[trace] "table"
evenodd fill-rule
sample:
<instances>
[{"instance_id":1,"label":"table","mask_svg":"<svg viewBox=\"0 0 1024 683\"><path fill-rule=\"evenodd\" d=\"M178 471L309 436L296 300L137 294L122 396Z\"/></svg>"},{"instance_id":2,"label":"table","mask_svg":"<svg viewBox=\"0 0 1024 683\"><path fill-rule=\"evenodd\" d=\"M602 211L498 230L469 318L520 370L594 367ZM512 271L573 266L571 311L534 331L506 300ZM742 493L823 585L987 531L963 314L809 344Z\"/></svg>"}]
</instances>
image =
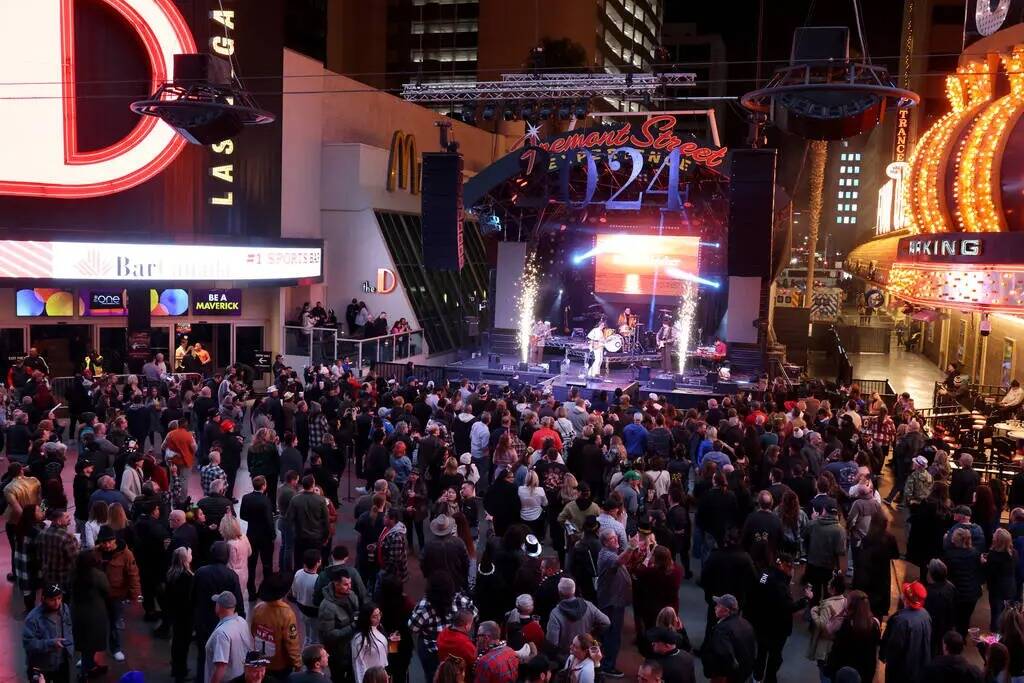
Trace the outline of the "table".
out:
<instances>
[{"instance_id":1,"label":"table","mask_svg":"<svg viewBox=\"0 0 1024 683\"><path fill-rule=\"evenodd\" d=\"M1020 440L1024 440L1024 430L1020 429L1012 430L1007 433L1007 436L1012 439L1020 441Z\"/></svg>"},{"instance_id":2,"label":"table","mask_svg":"<svg viewBox=\"0 0 1024 683\"><path fill-rule=\"evenodd\" d=\"M993 429L996 434L1007 434L1012 431L1021 429L1021 426L1018 424L1012 424L1008 422L1001 422L993 424Z\"/></svg>"}]
</instances>

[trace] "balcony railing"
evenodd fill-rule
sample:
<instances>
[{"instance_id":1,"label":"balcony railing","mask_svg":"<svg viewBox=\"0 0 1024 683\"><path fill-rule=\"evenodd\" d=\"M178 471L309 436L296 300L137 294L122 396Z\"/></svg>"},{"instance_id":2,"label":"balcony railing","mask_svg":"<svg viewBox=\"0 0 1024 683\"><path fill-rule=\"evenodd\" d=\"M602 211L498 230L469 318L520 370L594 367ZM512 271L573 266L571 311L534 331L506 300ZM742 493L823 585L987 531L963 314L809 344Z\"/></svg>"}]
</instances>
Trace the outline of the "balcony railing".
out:
<instances>
[{"instance_id":1,"label":"balcony railing","mask_svg":"<svg viewBox=\"0 0 1024 683\"><path fill-rule=\"evenodd\" d=\"M299 356L308 358L310 363L330 363L337 359L348 359L358 367L363 368L375 363L404 361L426 353L423 330L418 330L363 339L346 336L334 328L305 328L297 326L285 326L285 354L289 356Z\"/></svg>"}]
</instances>

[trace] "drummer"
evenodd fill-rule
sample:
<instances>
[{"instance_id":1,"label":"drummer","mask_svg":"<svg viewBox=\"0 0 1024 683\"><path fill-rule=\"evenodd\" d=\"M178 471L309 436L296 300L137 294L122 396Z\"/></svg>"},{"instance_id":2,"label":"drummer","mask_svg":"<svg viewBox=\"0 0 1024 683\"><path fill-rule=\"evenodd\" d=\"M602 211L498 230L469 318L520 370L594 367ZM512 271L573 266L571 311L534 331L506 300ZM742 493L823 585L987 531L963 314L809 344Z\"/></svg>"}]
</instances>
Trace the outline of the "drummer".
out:
<instances>
[{"instance_id":1,"label":"drummer","mask_svg":"<svg viewBox=\"0 0 1024 683\"><path fill-rule=\"evenodd\" d=\"M617 323L617 327L620 333L626 335L630 335L638 323L638 316L632 313L630 308L626 307L618 317Z\"/></svg>"}]
</instances>

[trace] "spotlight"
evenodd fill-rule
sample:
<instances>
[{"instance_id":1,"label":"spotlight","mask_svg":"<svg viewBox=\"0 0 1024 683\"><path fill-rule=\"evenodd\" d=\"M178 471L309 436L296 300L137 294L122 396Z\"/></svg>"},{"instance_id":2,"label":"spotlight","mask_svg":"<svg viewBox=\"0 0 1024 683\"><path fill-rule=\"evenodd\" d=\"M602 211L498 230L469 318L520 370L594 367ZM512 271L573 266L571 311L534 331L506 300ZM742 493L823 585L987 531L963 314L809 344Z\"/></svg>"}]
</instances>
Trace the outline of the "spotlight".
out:
<instances>
[{"instance_id":1,"label":"spotlight","mask_svg":"<svg viewBox=\"0 0 1024 683\"><path fill-rule=\"evenodd\" d=\"M475 121L476 103L467 103L463 105L462 116L462 120L467 123L471 124Z\"/></svg>"},{"instance_id":2,"label":"spotlight","mask_svg":"<svg viewBox=\"0 0 1024 683\"><path fill-rule=\"evenodd\" d=\"M541 119L548 119L551 115L555 106L549 102L542 102L539 107L539 115Z\"/></svg>"},{"instance_id":3,"label":"spotlight","mask_svg":"<svg viewBox=\"0 0 1024 683\"><path fill-rule=\"evenodd\" d=\"M558 107L558 118L561 120L569 120L571 111L572 108L570 102L566 101L559 104Z\"/></svg>"},{"instance_id":4,"label":"spotlight","mask_svg":"<svg viewBox=\"0 0 1024 683\"><path fill-rule=\"evenodd\" d=\"M506 121L513 121L516 117L516 113L514 107L509 103L505 103L503 110L503 119Z\"/></svg>"},{"instance_id":5,"label":"spotlight","mask_svg":"<svg viewBox=\"0 0 1024 683\"><path fill-rule=\"evenodd\" d=\"M532 119L536 110L536 103L532 102L526 102L521 106L520 113L520 118L527 120Z\"/></svg>"},{"instance_id":6,"label":"spotlight","mask_svg":"<svg viewBox=\"0 0 1024 683\"><path fill-rule=\"evenodd\" d=\"M492 120L495 116L497 107L495 103L491 102L487 102L483 107L481 116L483 120L488 121Z\"/></svg>"},{"instance_id":7,"label":"spotlight","mask_svg":"<svg viewBox=\"0 0 1024 683\"><path fill-rule=\"evenodd\" d=\"M585 99L581 99L576 102L575 107L574 113L577 118L583 118L587 115L589 107L589 102Z\"/></svg>"}]
</instances>

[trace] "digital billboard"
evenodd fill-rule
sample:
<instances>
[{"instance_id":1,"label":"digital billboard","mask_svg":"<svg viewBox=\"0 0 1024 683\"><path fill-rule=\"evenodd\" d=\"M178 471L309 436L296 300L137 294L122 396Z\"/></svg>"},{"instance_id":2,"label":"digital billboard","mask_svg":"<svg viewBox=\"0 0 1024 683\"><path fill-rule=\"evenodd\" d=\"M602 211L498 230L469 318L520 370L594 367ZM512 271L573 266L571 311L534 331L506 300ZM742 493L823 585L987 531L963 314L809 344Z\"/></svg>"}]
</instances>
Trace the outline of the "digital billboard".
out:
<instances>
[{"instance_id":1,"label":"digital billboard","mask_svg":"<svg viewBox=\"0 0 1024 683\"><path fill-rule=\"evenodd\" d=\"M112 317L127 316L127 298L125 290L97 289L83 289L79 291L80 313L83 317Z\"/></svg>"},{"instance_id":2,"label":"digital billboard","mask_svg":"<svg viewBox=\"0 0 1024 683\"><path fill-rule=\"evenodd\" d=\"M187 290L174 288L175 289L150 290L151 313L153 317L183 316L187 314L189 309L189 298Z\"/></svg>"},{"instance_id":3,"label":"digital billboard","mask_svg":"<svg viewBox=\"0 0 1024 683\"><path fill-rule=\"evenodd\" d=\"M595 294L649 295L679 297L687 282L694 282L699 275L699 253L700 241L698 236L670 236L623 234L597 234L593 251L595 262Z\"/></svg>"},{"instance_id":4,"label":"digital billboard","mask_svg":"<svg viewBox=\"0 0 1024 683\"><path fill-rule=\"evenodd\" d=\"M73 290L46 288L36 288L32 289L20 289L16 291L16 316L21 317L69 317L74 315L74 294Z\"/></svg>"},{"instance_id":5,"label":"digital billboard","mask_svg":"<svg viewBox=\"0 0 1024 683\"><path fill-rule=\"evenodd\" d=\"M241 316L242 289L193 289L192 294L192 313L197 316Z\"/></svg>"}]
</instances>

